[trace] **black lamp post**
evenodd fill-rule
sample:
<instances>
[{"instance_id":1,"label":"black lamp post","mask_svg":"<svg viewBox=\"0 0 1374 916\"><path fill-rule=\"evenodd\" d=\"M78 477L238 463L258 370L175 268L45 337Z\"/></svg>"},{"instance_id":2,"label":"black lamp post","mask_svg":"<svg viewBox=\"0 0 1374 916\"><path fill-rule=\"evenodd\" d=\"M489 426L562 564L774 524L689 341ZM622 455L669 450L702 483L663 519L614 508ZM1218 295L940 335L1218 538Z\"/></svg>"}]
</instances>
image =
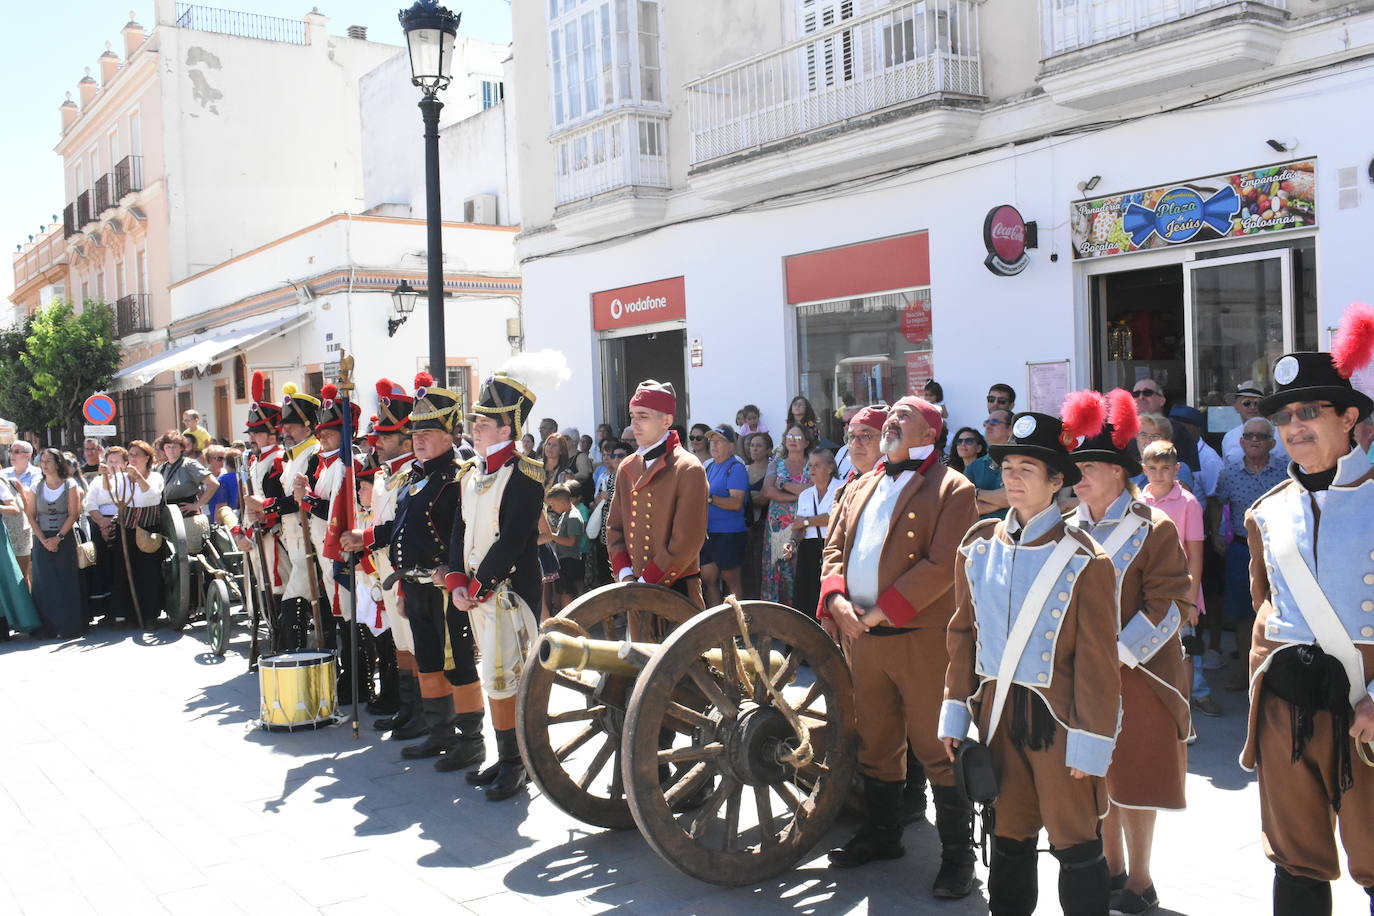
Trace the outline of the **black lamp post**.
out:
<instances>
[{"instance_id":1,"label":"black lamp post","mask_svg":"<svg viewBox=\"0 0 1374 916\"><path fill-rule=\"evenodd\" d=\"M388 320L388 336L392 337L395 333L405 322L414 310L418 292L403 279L392 292L393 314Z\"/></svg>"},{"instance_id":2,"label":"black lamp post","mask_svg":"<svg viewBox=\"0 0 1374 916\"><path fill-rule=\"evenodd\" d=\"M443 275L438 140L439 115L443 106L437 97L439 91L447 87L451 79L454 47L461 14L456 15L435 0L416 0L413 6L397 14L407 38L413 82L424 94L419 104L424 122L428 275L429 371L441 385L446 375Z\"/></svg>"}]
</instances>

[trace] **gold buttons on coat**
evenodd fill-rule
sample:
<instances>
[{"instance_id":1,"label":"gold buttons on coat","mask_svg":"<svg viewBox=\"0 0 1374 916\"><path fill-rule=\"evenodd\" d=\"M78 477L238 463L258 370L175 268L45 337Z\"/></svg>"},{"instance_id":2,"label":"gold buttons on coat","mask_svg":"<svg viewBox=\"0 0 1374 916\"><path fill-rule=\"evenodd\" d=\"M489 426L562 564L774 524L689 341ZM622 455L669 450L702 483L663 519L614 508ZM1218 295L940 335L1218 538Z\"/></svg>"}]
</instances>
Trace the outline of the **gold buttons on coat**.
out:
<instances>
[{"instance_id":1,"label":"gold buttons on coat","mask_svg":"<svg viewBox=\"0 0 1374 916\"><path fill-rule=\"evenodd\" d=\"M1057 619L1061 617L1062 613L1061 609L1056 608L1051 610L1051 617Z\"/></svg>"},{"instance_id":2,"label":"gold buttons on coat","mask_svg":"<svg viewBox=\"0 0 1374 916\"><path fill-rule=\"evenodd\" d=\"M1048 682L1048 675L1044 672L1037 674L1037 680L1042 683Z\"/></svg>"},{"instance_id":3,"label":"gold buttons on coat","mask_svg":"<svg viewBox=\"0 0 1374 916\"><path fill-rule=\"evenodd\" d=\"M909 538L914 538L914 532L912 531L907 531L906 533L906 537ZM1368 578L1374 579L1374 577L1370 577Z\"/></svg>"},{"instance_id":4,"label":"gold buttons on coat","mask_svg":"<svg viewBox=\"0 0 1374 916\"><path fill-rule=\"evenodd\" d=\"M1374 627L1366 626L1361 629L1361 635L1366 638L1370 637L1374 637Z\"/></svg>"},{"instance_id":5,"label":"gold buttons on coat","mask_svg":"<svg viewBox=\"0 0 1374 916\"><path fill-rule=\"evenodd\" d=\"M1053 641L1055 635L1054 631L1047 631L1045 634L1045 639Z\"/></svg>"},{"instance_id":6,"label":"gold buttons on coat","mask_svg":"<svg viewBox=\"0 0 1374 916\"><path fill-rule=\"evenodd\" d=\"M981 554L986 553L987 549L986 543L980 542L976 548L977 552Z\"/></svg>"},{"instance_id":7,"label":"gold buttons on coat","mask_svg":"<svg viewBox=\"0 0 1374 916\"><path fill-rule=\"evenodd\" d=\"M1059 601L1068 601L1069 595L1065 592L1059 592L1057 596Z\"/></svg>"},{"instance_id":8,"label":"gold buttons on coat","mask_svg":"<svg viewBox=\"0 0 1374 916\"><path fill-rule=\"evenodd\" d=\"M1076 579L1076 573L1070 572L1065 576L1066 582L1073 583Z\"/></svg>"},{"instance_id":9,"label":"gold buttons on coat","mask_svg":"<svg viewBox=\"0 0 1374 916\"><path fill-rule=\"evenodd\" d=\"M1048 662L1051 661L1052 657L1051 653L1047 652L1042 653L1042 661Z\"/></svg>"},{"instance_id":10,"label":"gold buttons on coat","mask_svg":"<svg viewBox=\"0 0 1374 916\"><path fill-rule=\"evenodd\" d=\"M913 512L908 512L907 514L907 518L910 519L915 519L917 515Z\"/></svg>"},{"instance_id":11,"label":"gold buttons on coat","mask_svg":"<svg viewBox=\"0 0 1374 916\"><path fill-rule=\"evenodd\" d=\"M1366 612L1374 612L1374 601L1366 600L1361 603L1361 609Z\"/></svg>"},{"instance_id":12,"label":"gold buttons on coat","mask_svg":"<svg viewBox=\"0 0 1374 916\"><path fill-rule=\"evenodd\" d=\"M915 559L915 555L914 553L912 554L908 554L908 560L913 560Z\"/></svg>"},{"instance_id":13,"label":"gold buttons on coat","mask_svg":"<svg viewBox=\"0 0 1374 916\"><path fill-rule=\"evenodd\" d=\"M1366 574L1363 578L1364 583L1368 585L1374 585L1374 574Z\"/></svg>"}]
</instances>

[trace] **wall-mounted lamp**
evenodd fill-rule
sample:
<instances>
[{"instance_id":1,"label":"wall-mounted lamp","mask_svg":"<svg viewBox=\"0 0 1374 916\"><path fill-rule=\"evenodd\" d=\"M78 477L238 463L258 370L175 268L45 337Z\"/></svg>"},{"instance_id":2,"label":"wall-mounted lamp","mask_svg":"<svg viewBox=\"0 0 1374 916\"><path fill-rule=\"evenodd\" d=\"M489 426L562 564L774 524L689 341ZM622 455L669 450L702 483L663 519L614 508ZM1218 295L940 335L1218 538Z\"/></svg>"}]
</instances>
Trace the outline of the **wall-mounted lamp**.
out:
<instances>
[{"instance_id":1,"label":"wall-mounted lamp","mask_svg":"<svg viewBox=\"0 0 1374 916\"><path fill-rule=\"evenodd\" d=\"M1296 149L1299 143L1297 137L1288 137L1281 139L1267 139L1265 142L1270 148L1279 153L1290 152Z\"/></svg>"},{"instance_id":2,"label":"wall-mounted lamp","mask_svg":"<svg viewBox=\"0 0 1374 916\"><path fill-rule=\"evenodd\" d=\"M1095 175L1086 181L1080 181L1077 185L1079 192L1085 194L1095 189L1101 180L1101 175Z\"/></svg>"},{"instance_id":3,"label":"wall-mounted lamp","mask_svg":"<svg viewBox=\"0 0 1374 916\"><path fill-rule=\"evenodd\" d=\"M414 309L418 292L403 279L391 293L392 305L392 314L387 323L388 336L393 337L396 332L406 321Z\"/></svg>"}]
</instances>

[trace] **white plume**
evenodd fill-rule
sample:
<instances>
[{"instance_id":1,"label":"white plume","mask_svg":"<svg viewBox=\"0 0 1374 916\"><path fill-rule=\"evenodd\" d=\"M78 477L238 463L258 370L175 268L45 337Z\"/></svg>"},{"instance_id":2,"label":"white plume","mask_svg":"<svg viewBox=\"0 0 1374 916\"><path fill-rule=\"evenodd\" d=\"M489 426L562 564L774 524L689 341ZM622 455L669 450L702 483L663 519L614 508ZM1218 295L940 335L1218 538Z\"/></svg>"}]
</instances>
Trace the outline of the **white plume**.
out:
<instances>
[{"instance_id":1,"label":"white plume","mask_svg":"<svg viewBox=\"0 0 1374 916\"><path fill-rule=\"evenodd\" d=\"M521 382L537 394L543 391L557 388L571 377L571 372L564 354L560 351L548 348L535 352L521 352L510 357L500 370L512 378Z\"/></svg>"}]
</instances>

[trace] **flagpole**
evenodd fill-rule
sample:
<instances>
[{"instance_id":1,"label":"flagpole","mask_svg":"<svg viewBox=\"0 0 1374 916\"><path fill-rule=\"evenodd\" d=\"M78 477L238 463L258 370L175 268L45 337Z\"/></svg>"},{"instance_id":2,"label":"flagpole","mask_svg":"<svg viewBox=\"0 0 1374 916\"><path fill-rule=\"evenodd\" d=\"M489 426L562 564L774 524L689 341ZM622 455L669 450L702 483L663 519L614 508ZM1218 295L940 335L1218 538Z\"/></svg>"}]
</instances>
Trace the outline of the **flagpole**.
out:
<instances>
[{"instance_id":1,"label":"flagpole","mask_svg":"<svg viewBox=\"0 0 1374 916\"><path fill-rule=\"evenodd\" d=\"M353 436L350 396L355 386L352 379L353 358L341 349L338 388L341 407L341 448L340 460L344 461L340 492L345 499L358 499L354 477ZM355 575L355 552L343 552L346 588L350 598L351 620L346 619L344 625L349 628L350 675L352 704L351 726L353 740L359 740L360 736L358 708L359 690L358 657L359 653L358 609ZM356 510L354 505L349 505L346 517L352 520Z\"/></svg>"}]
</instances>

